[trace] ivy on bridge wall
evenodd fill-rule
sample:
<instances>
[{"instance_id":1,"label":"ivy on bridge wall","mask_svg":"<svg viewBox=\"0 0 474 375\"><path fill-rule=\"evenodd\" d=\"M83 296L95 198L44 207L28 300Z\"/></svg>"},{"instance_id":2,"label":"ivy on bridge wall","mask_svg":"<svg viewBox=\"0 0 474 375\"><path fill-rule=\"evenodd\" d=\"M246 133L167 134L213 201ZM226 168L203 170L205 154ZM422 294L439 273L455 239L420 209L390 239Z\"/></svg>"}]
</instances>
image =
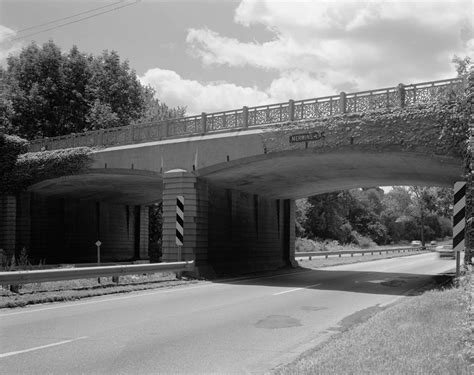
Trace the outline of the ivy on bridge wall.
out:
<instances>
[{"instance_id":1,"label":"ivy on bridge wall","mask_svg":"<svg viewBox=\"0 0 474 375\"><path fill-rule=\"evenodd\" d=\"M467 148L469 112L467 106L467 95L457 95L453 95L434 103L407 107L373 111L355 114L345 114L321 119L317 119L298 122L289 122L271 126L273 131L262 134L262 140L267 152L275 152L302 149L308 147L318 150L336 149L342 146L353 145L365 146L382 150L392 145L403 151L418 151L433 154L465 158L467 154ZM312 141L306 147L305 142L289 143L289 137L306 132L317 132L320 136L318 140Z\"/></svg>"},{"instance_id":2,"label":"ivy on bridge wall","mask_svg":"<svg viewBox=\"0 0 474 375\"><path fill-rule=\"evenodd\" d=\"M467 147L465 147L466 152L464 157L465 163L465 169L467 184L466 209L466 216L467 220L466 227L466 244L465 263L472 264L472 258L474 254L474 178L473 166L474 160L474 83L474 66L472 66L468 78L468 86L465 109L469 116L467 123L468 123L468 131Z\"/></svg>"},{"instance_id":3,"label":"ivy on bridge wall","mask_svg":"<svg viewBox=\"0 0 474 375\"><path fill-rule=\"evenodd\" d=\"M84 147L51 151L24 153L27 149L28 145L27 141L18 137L0 134L0 195L15 195L22 191L26 190L32 184L45 180L58 177L80 173L88 168L92 161L90 148Z\"/></svg>"}]
</instances>

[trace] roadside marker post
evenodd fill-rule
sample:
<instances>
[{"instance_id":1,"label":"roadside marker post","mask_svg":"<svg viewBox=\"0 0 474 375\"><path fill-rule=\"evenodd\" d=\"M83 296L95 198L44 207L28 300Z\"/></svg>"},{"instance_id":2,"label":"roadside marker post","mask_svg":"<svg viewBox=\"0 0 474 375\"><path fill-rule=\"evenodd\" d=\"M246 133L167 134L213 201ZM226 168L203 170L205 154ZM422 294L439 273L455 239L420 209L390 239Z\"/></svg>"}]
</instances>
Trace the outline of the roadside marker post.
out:
<instances>
[{"instance_id":1,"label":"roadside marker post","mask_svg":"<svg viewBox=\"0 0 474 375\"><path fill-rule=\"evenodd\" d=\"M101 260L101 258L100 247L102 243L99 239L98 241L95 242L95 244L97 248L97 262L100 266Z\"/></svg>"},{"instance_id":2,"label":"roadside marker post","mask_svg":"<svg viewBox=\"0 0 474 375\"><path fill-rule=\"evenodd\" d=\"M453 218L453 250L456 256L456 276L459 277L460 273L460 257L461 251L464 251L465 247L465 230L466 220L465 216L466 194L466 181L461 181L454 184L454 195Z\"/></svg>"},{"instance_id":3,"label":"roadside marker post","mask_svg":"<svg viewBox=\"0 0 474 375\"><path fill-rule=\"evenodd\" d=\"M100 240L97 240L95 243L95 244L97 248L97 263L99 266L101 262L101 258L100 247L102 243ZM100 276L98 279L98 283L100 284L101 283Z\"/></svg>"},{"instance_id":4,"label":"roadside marker post","mask_svg":"<svg viewBox=\"0 0 474 375\"><path fill-rule=\"evenodd\" d=\"M184 196L177 196L176 201L176 244L178 247L178 257L177 261L182 261L182 249L184 242ZM179 272L179 277L181 277L181 272Z\"/></svg>"}]
</instances>

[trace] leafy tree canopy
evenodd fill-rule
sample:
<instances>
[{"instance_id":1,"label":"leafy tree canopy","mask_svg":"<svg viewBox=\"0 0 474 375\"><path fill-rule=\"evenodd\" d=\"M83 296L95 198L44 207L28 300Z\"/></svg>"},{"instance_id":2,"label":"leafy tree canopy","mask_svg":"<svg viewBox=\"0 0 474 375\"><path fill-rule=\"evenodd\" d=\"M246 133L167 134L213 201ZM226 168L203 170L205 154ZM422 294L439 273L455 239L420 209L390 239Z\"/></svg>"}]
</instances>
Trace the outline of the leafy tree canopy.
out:
<instances>
[{"instance_id":1,"label":"leafy tree canopy","mask_svg":"<svg viewBox=\"0 0 474 375\"><path fill-rule=\"evenodd\" d=\"M299 235L308 237L337 240L342 243L358 242L360 238L369 238L378 244L384 244L392 242L409 241L414 239L431 240L444 237L451 234L452 196L452 189L437 187L395 187L385 194L381 188L367 188L336 192L313 196L303 200L297 201L296 227Z\"/></svg>"},{"instance_id":2,"label":"leafy tree canopy","mask_svg":"<svg viewBox=\"0 0 474 375\"><path fill-rule=\"evenodd\" d=\"M5 87L5 92L0 99L0 130L10 134L15 134L28 139L45 136L49 137L96 129L127 125L145 121L155 121L184 115L184 108L171 109L156 99L154 90L141 84L136 74L129 66L128 61L121 61L116 51L105 51L99 56L81 53L75 45L68 53L63 53L52 40L39 47L34 42L22 49L18 55L8 57L6 69L0 68Z\"/></svg>"}]
</instances>

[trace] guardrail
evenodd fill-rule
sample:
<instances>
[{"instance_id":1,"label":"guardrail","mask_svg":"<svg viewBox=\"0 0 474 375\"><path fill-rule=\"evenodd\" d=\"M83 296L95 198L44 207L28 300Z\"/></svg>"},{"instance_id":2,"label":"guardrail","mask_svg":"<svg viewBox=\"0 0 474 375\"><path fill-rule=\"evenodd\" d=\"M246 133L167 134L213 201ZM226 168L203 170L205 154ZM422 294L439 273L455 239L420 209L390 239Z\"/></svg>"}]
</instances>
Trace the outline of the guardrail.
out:
<instances>
[{"instance_id":1,"label":"guardrail","mask_svg":"<svg viewBox=\"0 0 474 375\"><path fill-rule=\"evenodd\" d=\"M355 254L359 254L364 255L369 253L373 256L375 252L380 254L384 253L397 252L424 251L431 251L435 246L426 246L424 247L403 247L384 249L369 249L351 250L333 251L329 251L321 252L323 251L309 252L295 252L295 258L300 257L309 257L310 259L314 256L323 256L327 258L332 255L337 255L340 257L343 255L350 254L352 258Z\"/></svg>"},{"instance_id":2,"label":"guardrail","mask_svg":"<svg viewBox=\"0 0 474 375\"><path fill-rule=\"evenodd\" d=\"M199 115L167 120L151 123L144 123L48 138L37 139L30 142L30 151L49 150L85 146L108 146L139 143L164 139L206 134L219 131L229 131L292 121L322 118L349 113L357 113L373 110L399 108L419 104L424 104L436 101L441 97L459 93L464 89L463 78L455 78L407 85L400 84L394 87L350 93L342 92L338 95L278 103L211 113L203 113Z\"/></svg>"},{"instance_id":3,"label":"guardrail","mask_svg":"<svg viewBox=\"0 0 474 375\"><path fill-rule=\"evenodd\" d=\"M40 270L26 270L18 271L0 272L0 285L8 285L55 281L105 277L110 277L135 274L163 272L177 272L190 271L194 270L194 261L189 261L185 262L173 262L167 263L145 264L89 267Z\"/></svg>"}]
</instances>

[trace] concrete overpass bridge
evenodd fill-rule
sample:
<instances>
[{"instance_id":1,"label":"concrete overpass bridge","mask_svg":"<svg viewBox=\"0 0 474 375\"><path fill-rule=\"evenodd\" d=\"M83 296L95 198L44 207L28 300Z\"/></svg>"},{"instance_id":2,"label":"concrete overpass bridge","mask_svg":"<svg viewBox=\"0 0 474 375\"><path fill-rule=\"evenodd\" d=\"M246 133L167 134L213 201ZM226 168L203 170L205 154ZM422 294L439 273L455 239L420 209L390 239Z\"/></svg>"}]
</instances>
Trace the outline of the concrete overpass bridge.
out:
<instances>
[{"instance_id":1,"label":"concrete overpass bridge","mask_svg":"<svg viewBox=\"0 0 474 375\"><path fill-rule=\"evenodd\" d=\"M185 197L185 237L183 259L195 259L200 273L205 274L274 268L293 263L294 256L294 200L316 194L359 187L394 185L450 186L464 176L462 152L445 127L435 103L466 90L467 84L458 78L333 96L199 115L152 124L109 129L34 141L30 151L49 150L82 146L94 147L92 166L86 173L44 181L33 186L16 202L17 222L17 239L25 238L34 255L64 261L92 261L95 253L94 242L99 238L103 244L103 260L144 259L148 258L148 219L146 205L163 201L163 261L177 260L178 251L175 241L176 195Z\"/></svg>"}]
</instances>

